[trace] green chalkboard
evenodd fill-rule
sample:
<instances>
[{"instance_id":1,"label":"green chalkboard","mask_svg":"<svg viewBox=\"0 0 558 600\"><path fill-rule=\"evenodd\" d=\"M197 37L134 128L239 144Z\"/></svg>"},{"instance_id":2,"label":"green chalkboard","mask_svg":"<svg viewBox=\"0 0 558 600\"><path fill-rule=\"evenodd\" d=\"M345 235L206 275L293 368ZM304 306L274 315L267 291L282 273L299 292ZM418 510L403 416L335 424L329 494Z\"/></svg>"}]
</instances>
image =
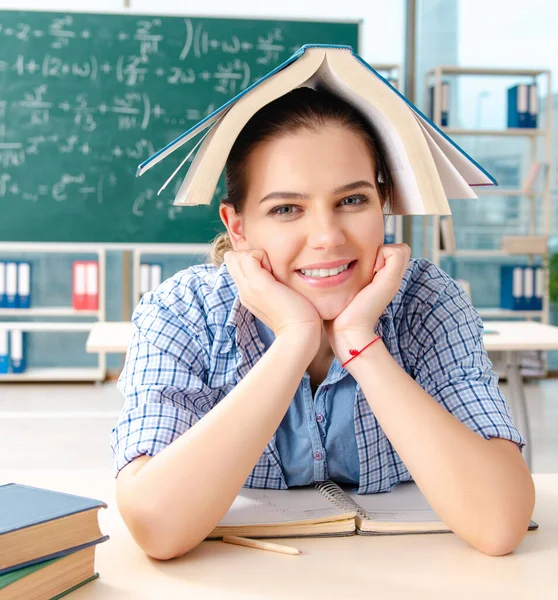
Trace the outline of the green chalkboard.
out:
<instances>
[{"instance_id":1,"label":"green chalkboard","mask_svg":"<svg viewBox=\"0 0 558 600\"><path fill-rule=\"evenodd\" d=\"M183 148L138 180L134 174L139 163L283 61L304 43L347 44L358 50L359 23L150 16L127 13L114 14L0 11L0 226L0 241L46 241L128 243L208 242L221 228L215 200L210 207L180 208L172 206L176 186L156 195L158 190L190 148ZM222 180L216 194L223 195Z\"/></svg>"}]
</instances>

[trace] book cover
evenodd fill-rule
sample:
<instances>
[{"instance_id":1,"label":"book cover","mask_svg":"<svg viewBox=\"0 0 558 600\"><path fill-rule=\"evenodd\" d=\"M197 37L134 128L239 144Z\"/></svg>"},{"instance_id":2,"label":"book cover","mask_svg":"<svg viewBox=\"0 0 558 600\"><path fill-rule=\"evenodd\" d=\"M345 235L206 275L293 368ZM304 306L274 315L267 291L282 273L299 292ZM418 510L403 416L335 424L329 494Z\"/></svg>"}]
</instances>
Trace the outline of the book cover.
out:
<instances>
[{"instance_id":1,"label":"book cover","mask_svg":"<svg viewBox=\"0 0 558 600\"><path fill-rule=\"evenodd\" d=\"M389 150L386 154L394 180L397 194L398 214L451 214L446 198L477 198L470 186L479 185L495 185L496 181L477 163L386 80L347 46L305 45L287 61L241 93L141 164L137 172L138 177L188 141L211 125L209 133L203 140L176 196L175 205L209 204L231 147L244 126L258 109L295 88L302 86L327 89L355 106L371 124Z\"/></svg>"},{"instance_id":2,"label":"book cover","mask_svg":"<svg viewBox=\"0 0 558 600\"><path fill-rule=\"evenodd\" d=\"M5 265L5 295L5 308L17 308L17 262L7 262Z\"/></svg>"},{"instance_id":3,"label":"book cover","mask_svg":"<svg viewBox=\"0 0 558 600\"><path fill-rule=\"evenodd\" d=\"M18 308L26 309L30 307L30 277L31 265L27 262L18 262L17 285L17 298L16 302Z\"/></svg>"}]
</instances>

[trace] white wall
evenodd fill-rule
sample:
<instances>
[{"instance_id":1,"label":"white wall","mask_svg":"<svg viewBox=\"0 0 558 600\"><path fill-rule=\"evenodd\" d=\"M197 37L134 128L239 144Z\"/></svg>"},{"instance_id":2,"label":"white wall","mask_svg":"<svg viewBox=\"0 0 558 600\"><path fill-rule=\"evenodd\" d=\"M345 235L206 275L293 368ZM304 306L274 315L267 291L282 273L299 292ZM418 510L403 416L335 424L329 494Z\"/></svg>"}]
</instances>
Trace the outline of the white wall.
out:
<instances>
[{"instance_id":1,"label":"white wall","mask_svg":"<svg viewBox=\"0 0 558 600\"><path fill-rule=\"evenodd\" d=\"M312 0L282 0L278 3L270 2L265 3L260 0L237 0L233 3L229 0L209 0L193 4L178 0L130 0L130 12L140 12L154 14L174 14L263 18L267 17L312 19L321 20L363 20L361 32L361 56L370 63L402 63L404 56L404 37L405 33L404 12L404 0L348 0L338 1L326 0L322 1ZM109 12L124 10L124 0L82 0L78 2L67 0L0 0L0 9L20 9L41 10L94 11Z\"/></svg>"}]
</instances>

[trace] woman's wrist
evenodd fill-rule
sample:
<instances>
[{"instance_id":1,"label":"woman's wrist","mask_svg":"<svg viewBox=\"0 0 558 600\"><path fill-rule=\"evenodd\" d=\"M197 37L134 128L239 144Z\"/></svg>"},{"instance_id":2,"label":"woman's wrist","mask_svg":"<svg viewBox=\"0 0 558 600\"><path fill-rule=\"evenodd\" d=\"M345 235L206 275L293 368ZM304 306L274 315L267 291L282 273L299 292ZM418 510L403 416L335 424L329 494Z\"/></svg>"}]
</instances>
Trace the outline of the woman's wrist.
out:
<instances>
[{"instance_id":1,"label":"woman's wrist","mask_svg":"<svg viewBox=\"0 0 558 600\"><path fill-rule=\"evenodd\" d=\"M306 330L302 327L285 328L277 333L274 344L287 348L292 352L300 356L301 360L307 357L309 362L314 358L319 348L321 339L319 331L314 331L310 327Z\"/></svg>"}]
</instances>

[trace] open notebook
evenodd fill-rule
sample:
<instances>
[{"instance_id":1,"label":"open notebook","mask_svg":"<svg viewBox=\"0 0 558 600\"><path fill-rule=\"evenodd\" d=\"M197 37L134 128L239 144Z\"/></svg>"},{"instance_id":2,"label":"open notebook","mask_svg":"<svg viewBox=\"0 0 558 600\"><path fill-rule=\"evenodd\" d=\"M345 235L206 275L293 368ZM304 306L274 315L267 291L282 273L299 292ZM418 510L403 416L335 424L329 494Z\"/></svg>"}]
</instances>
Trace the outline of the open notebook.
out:
<instances>
[{"instance_id":1,"label":"open notebook","mask_svg":"<svg viewBox=\"0 0 558 600\"><path fill-rule=\"evenodd\" d=\"M430 506L416 484L412 482L400 484L390 492L360 496L348 488L342 488L334 482L328 481L313 486L281 490L253 489L243 488L224 517L208 538L217 538L227 535L261 537L327 536L360 534L369 535L424 533L446 533L451 531L439 518ZM539 527L532 521L529 530Z\"/></svg>"}]
</instances>

